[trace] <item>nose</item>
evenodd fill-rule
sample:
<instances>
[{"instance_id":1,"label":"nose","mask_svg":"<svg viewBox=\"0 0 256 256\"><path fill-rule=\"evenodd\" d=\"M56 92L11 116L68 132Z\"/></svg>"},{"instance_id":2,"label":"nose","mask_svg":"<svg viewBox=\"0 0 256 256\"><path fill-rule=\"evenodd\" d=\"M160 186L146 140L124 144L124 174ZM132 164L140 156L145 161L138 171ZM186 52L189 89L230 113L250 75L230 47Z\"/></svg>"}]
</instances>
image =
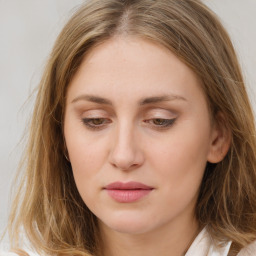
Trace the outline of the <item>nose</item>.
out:
<instances>
[{"instance_id":1,"label":"nose","mask_svg":"<svg viewBox=\"0 0 256 256\"><path fill-rule=\"evenodd\" d=\"M121 127L116 131L113 137L111 151L109 156L111 165L112 165L116 168L127 171L135 169L139 167L143 164L144 160L144 155L142 150L139 146L140 144L140 140L132 127L124 126L126 127L121 128Z\"/></svg>"}]
</instances>

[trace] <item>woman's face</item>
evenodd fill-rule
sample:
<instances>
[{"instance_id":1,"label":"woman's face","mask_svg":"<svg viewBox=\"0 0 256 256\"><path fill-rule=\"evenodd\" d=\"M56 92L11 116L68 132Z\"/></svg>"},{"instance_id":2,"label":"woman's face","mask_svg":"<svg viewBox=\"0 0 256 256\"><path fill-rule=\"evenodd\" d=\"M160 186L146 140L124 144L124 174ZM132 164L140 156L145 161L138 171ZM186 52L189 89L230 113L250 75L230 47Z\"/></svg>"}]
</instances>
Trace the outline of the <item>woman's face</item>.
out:
<instances>
[{"instance_id":1,"label":"woman's face","mask_svg":"<svg viewBox=\"0 0 256 256\"><path fill-rule=\"evenodd\" d=\"M163 47L146 40L129 37L117 37L107 41L90 51L84 60L69 86L67 95L64 130L67 147L77 188L84 202L100 221L100 225L111 230L132 234L140 234L153 231L159 228L187 223L194 219L194 209L206 164L211 158L216 132L212 127L206 99L200 87L200 82L195 74L173 54Z\"/></svg>"}]
</instances>

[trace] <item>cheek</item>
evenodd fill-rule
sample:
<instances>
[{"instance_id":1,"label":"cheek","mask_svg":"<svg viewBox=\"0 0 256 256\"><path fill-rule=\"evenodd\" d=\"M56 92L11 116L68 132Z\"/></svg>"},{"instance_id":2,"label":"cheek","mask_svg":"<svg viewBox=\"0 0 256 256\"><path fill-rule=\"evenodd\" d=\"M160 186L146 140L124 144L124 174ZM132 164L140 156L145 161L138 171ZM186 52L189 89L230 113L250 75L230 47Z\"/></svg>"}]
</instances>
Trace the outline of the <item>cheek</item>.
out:
<instances>
[{"instance_id":1,"label":"cheek","mask_svg":"<svg viewBox=\"0 0 256 256\"><path fill-rule=\"evenodd\" d=\"M75 127L66 122L64 133L65 131L65 138L69 156L75 181L78 189L83 199L85 199L84 197L91 194L96 187L94 185L100 176L102 168L104 164L106 157L106 149L104 141L100 141L91 136L87 133L85 133L84 127Z\"/></svg>"},{"instance_id":2,"label":"cheek","mask_svg":"<svg viewBox=\"0 0 256 256\"><path fill-rule=\"evenodd\" d=\"M104 149L104 145L99 145L96 143L91 144L85 139L80 139L78 140L72 140L72 142L67 146L68 148L70 160L72 167L74 175L75 177L76 175L78 179L82 178L83 180L87 180L91 177L95 176L100 171L106 157L106 153Z\"/></svg>"},{"instance_id":3,"label":"cheek","mask_svg":"<svg viewBox=\"0 0 256 256\"><path fill-rule=\"evenodd\" d=\"M193 140L185 140L183 135L183 141L178 143L176 140L169 141L169 144L164 147L155 148L154 157L151 163L154 170L154 180L159 186L159 191L161 191L161 196L162 200L156 202L156 207L159 208L163 213L163 219L173 218L176 216L182 215L182 212L189 212L193 214L200 186L206 165L205 155L198 156L198 152L200 154L199 146L193 146Z\"/></svg>"},{"instance_id":4,"label":"cheek","mask_svg":"<svg viewBox=\"0 0 256 256\"><path fill-rule=\"evenodd\" d=\"M95 199L95 195L99 193L101 185L100 180L101 173L100 171L102 166L101 159L101 151L95 146L91 146L86 143L82 143L80 139L79 142L73 141L69 148L70 160L72 168L74 179L78 190L81 197L86 205L90 208L94 205Z\"/></svg>"},{"instance_id":5,"label":"cheek","mask_svg":"<svg viewBox=\"0 0 256 256\"><path fill-rule=\"evenodd\" d=\"M150 164L157 173L158 184L165 184L165 190L174 195L184 195L195 194L199 187L203 176L207 161L207 157L209 148L209 129L207 127L199 127L191 124L187 126L183 126L183 129L173 130L173 133L160 143L154 142L154 147L150 154L151 156L147 158L151 160Z\"/></svg>"}]
</instances>

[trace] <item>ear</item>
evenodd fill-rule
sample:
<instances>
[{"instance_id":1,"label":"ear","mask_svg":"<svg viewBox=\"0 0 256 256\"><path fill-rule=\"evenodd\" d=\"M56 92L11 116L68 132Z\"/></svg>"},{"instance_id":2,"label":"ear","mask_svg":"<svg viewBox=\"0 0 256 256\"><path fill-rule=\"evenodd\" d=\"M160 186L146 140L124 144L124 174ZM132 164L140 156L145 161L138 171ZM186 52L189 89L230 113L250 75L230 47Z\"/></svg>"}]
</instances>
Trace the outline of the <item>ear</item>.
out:
<instances>
[{"instance_id":1,"label":"ear","mask_svg":"<svg viewBox=\"0 0 256 256\"><path fill-rule=\"evenodd\" d=\"M69 154L68 151L65 138L63 138L63 154L67 161L70 162Z\"/></svg>"},{"instance_id":2,"label":"ear","mask_svg":"<svg viewBox=\"0 0 256 256\"><path fill-rule=\"evenodd\" d=\"M211 142L207 160L211 163L217 163L223 160L227 153L230 147L231 141L231 132L229 127L228 127L226 119L223 113L219 112L218 112L215 117L211 135Z\"/></svg>"}]
</instances>

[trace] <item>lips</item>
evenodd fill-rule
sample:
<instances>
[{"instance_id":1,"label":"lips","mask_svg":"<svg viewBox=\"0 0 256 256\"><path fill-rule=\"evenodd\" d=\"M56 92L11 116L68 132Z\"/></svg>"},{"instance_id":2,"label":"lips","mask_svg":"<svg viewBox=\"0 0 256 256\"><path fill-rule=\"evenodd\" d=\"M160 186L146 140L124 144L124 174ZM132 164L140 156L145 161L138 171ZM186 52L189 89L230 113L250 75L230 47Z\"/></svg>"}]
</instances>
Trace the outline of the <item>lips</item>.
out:
<instances>
[{"instance_id":1,"label":"lips","mask_svg":"<svg viewBox=\"0 0 256 256\"><path fill-rule=\"evenodd\" d=\"M148 186L144 184L137 182L131 182L125 183L119 182L115 182L108 185L104 188L110 197L116 201L120 203L130 203L135 202L143 198L149 194L153 189L153 187Z\"/></svg>"}]
</instances>

